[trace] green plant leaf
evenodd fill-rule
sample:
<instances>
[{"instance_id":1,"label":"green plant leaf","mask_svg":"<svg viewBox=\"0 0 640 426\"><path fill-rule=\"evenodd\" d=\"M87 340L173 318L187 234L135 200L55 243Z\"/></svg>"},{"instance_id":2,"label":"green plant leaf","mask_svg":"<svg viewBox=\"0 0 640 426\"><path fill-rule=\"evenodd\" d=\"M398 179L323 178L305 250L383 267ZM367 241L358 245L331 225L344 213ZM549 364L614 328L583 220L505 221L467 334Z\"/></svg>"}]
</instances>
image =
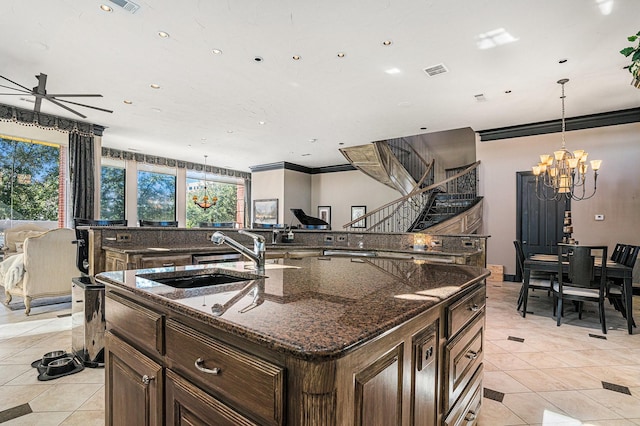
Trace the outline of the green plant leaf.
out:
<instances>
[{"instance_id":1,"label":"green plant leaf","mask_svg":"<svg viewBox=\"0 0 640 426\"><path fill-rule=\"evenodd\" d=\"M639 37L636 35L632 35L634 36L629 36L628 39L628 41L632 42L637 41L635 40Z\"/></svg>"},{"instance_id":2,"label":"green plant leaf","mask_svg":"<svg viewBox=\"0 0 640 426\"><path fill-rule=\"evenodd\" d=\"M633 54L634 48L632 47L627 47L623 49L619 52L622 54L626 57L628 57L632 52Z\"/></svg>"},{"instance_id":3,"label":"green plant leaf","mask_svg":"<svg viewBox=\"0 0 640 426\"><path fill-rule=\"evenodd\" d=\"M640 50L636 50L632 57L632 61L636 62L640 62Z\"/></svg>"}]
</instances>

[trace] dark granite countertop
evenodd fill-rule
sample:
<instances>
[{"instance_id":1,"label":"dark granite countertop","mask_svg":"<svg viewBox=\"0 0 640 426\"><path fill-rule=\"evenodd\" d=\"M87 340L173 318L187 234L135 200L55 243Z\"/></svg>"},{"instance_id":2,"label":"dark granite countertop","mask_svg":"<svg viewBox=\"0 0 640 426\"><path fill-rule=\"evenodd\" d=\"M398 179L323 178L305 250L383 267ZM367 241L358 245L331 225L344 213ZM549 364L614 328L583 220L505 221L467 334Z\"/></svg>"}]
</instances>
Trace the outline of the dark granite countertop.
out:
<instances>
[{"instance_id":1,"label":"dark granite countertop","mask_svg":"<svg viewBox=\"0 0 640 426\"><path fill-rule=\"evenodd\" d=\"M242 262L99 273L96 278L107 285L127 290L170 309L197 319L207 325L237 335L274 350L284 352L303 359L333 358L342 356L346 351L387 331L438 304L488 276L490 271L478 267L436 264L418 260L403 260L383 258L308 257L299 259L280 259L268 261L264 277L255 276L252 262ZM191 289L178 289L153 280L169 277L207 274L222 271L248 280L227 284L222 284ZM222 314L217 316L212 313L213 304L223 305Z\"/></svg>"},{"instance_id":2,"label":"dark granite countertop","mask_svg":"<svg viewBox=\"0 0 640 426\"><path fill-rule=\"evenodd\" d=\"M439 249L430 248L421 250L382 248L372 247L357 247L322 245L308 245L297 243L276 243L276 244L266 244L267 255L270 251L280 253L290 251L326 251L324 250L351 252L356 253L377 252L391 255L395 254L404 255L408 258L412 256L418 257L425 256L430 256L467 257L476 255L478 252L446 252ZM127 247L103 245L102 250L131 255L143 254L160 254L165 253L169 254L192 253L196 254L211 253L238 253L226 246L217 246L212 244L205 246L200 245L185 247L149 247L137 246Z\"/></svg>"}]
</instances>

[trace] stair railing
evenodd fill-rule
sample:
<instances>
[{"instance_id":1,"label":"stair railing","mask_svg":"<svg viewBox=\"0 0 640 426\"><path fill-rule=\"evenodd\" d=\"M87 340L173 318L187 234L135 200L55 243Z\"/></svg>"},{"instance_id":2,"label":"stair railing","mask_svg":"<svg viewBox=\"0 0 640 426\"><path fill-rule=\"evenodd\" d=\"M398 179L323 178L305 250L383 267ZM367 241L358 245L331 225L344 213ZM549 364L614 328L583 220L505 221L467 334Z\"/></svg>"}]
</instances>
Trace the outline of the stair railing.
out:
<instances>
[{"instance_id":1,"label":"stair railing","mask_svg":"<svg viewBox=\"0 0 640 426\"><path fill-rule=\"evenodd\" d=\"M417 182L422 175L424 181L424 173L432 164L434 159L426 159L404 138L398 138L396 139L391 139L386 141L391 151L402 165ZM421 184L428 185L433 184L433 181L429 181L427 180Z\"/></svg>"},{"instance_id":2,"label":"stair railing","mask_svg":"<svg viewBox=\"0 0 640 426\"><path fill-rule=\"evenodd\" d=\"M468 185L470 179L476 180L477 176L476 170L481 162L477 161L440 182L429 185L388 203L358 218L351 221L343 226L346 230L356 232L393 232L402 233L407 232L427 205L430 193L436 189L443 192L448 188L468 188L475 193L468 196L477 196L476 191L477 185ZM360 223L365 225L359 228Z\"/></svg>"}]
</instances>

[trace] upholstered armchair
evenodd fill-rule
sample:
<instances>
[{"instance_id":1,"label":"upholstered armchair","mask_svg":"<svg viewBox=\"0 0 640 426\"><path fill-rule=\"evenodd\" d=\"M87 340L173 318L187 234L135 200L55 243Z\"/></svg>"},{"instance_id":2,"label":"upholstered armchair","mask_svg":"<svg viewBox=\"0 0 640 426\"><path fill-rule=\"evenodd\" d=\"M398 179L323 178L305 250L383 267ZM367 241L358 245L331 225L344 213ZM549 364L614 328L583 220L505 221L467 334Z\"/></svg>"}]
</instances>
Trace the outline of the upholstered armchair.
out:
<instances>
[{"instance_id":1,"label":"upholstered armchair","mask_svg":"<svg viewBox=\"0 0 640 426\"><path fill-rule=\"evenodd\" d=\"M12 295L23 297L25 305L25 314L29 315L31 308L31 301L36 298L53 297L71 295L72 279L80 275L76 265L76 246L71 243L77 238L73 229L61 228L48 231L38 236L29 237L24 240L23 253L24 273L21 280L12 286L5 286L7 304L11 302Z\"/></svg>"},{"instance_id":2,"label":"upholstered armchair","mask_svg":"<svg viewBox=\"0 0 640 426\"><path fill-rule=\"evenodd\" d=\"M33 224L25 224L4 230L4 245L2 248L4 258L23 252L23 248L24 240L28 237L40 235L48 230L47 229Z\"/></svg>"}]
</instances>

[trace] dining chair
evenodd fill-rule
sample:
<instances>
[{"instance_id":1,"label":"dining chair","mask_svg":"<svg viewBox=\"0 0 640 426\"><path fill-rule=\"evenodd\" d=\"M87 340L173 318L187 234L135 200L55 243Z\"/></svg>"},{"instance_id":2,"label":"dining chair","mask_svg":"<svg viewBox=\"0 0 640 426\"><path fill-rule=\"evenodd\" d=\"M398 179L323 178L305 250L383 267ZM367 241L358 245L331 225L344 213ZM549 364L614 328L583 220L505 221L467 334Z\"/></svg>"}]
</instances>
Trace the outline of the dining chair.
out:
<instances>
[{"instance_id":1,"label":"dining chair","mask_svg":"<svg viewBox=\"0 0 640 426\"><path fill-rule=\"evenodd\" d=\"M546 290L548 295L550 295L552 278L552 274L536 271L532 271L530 276L529 285L529 289L537 289ZM521 273L523 274L525 257L521 240L513 240L518 264ZM523 304L524 298L524 275L522 278L522 285L519 294L517 306L517 310L520 310Z\"/></svg>"},{"instance_id":2,"label":"dining chair","mask_svg":"<svg viewBox=\"0 0 640 426\"><path fill-rule=\"evenodd\" d=\"M624 282L622 278L609 278L607 282L607 291L606 296L609 301L617 311L621 312L622 316L626 319L627 315L625 304ZM616 250L618 250L618 246L621 246L619 254L616 261L613 255L611 260L633 269L639 254L640 254L640 246L616 244ZM631 322L635 328L635 321Z\"/></svg>"},{"instance_id":3,"label":"dining chair","mask_svg":"<svg viewBox=\"0 0 640 426\"><path fill-rule=\"evenodd\" d=\"M143 220L139 220L139 223L140 227L178 227L178 221L155 221Z\"/></svg>"},{"instance_id":4,"label":"dining chair","mask_svg":"<svg viewBox=\"0 0 640 426\"><path fill-rule=\"evenodd\" d=\"M607 281L607 246L570 246L558 245L558 269L557 280L552 287L552 291L554 298L554 314L557 318L557 326L560 326L563 313L563 301L568 300L577 302L578 318L582 320L582 308L584 302L594 302L598 304L599 317L603 334L607 334L604 303ZM567 277L563 273L563 262L568 261L569 266ZM598 272L596 265L601 265Z\"/></svg>"}]
</instances>

